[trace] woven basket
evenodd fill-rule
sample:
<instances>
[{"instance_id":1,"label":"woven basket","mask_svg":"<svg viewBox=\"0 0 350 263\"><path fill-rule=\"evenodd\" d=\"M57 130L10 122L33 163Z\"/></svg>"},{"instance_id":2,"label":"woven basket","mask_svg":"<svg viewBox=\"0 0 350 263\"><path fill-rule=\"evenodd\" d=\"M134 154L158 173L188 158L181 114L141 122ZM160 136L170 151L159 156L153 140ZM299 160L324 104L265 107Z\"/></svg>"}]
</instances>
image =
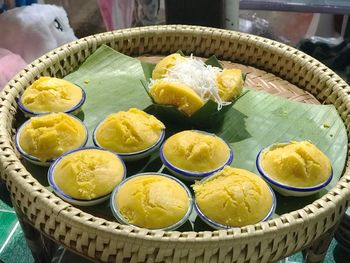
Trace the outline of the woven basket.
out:
<instances>
[{"instance_id":1,"label":"woven basket","mask_svg":"<svg viewBox=\"0 0 350 263\"><path fill-rule=\"evenodd\" d=\"M284 88L280 93L290 97L296 96L299 100L311 102L316 100L308 92L315 96L322 103L331 103L336 107L349 133L350 89L336 74L314 59L291 47L263 38L235 32L210 28L187 26L158 26L122 30L91 36L66 45L51 52L35 61L13 79L5 88L0 97L0 157L1 177L6 183L15 204L33 225L39 230L58 242L73 250L99 261L126 262L181 262L264 262L275 261L307 246L314 240L334 226L349 204L350 196L350 176L349 161L343 176L336 186L323 197L304 208L263 223L228 230L197 232L173 232L153 231L126 226L99 218L84 212L63 201L45 188L25 169L16 155L13 141L15 117L17 106L16 99L20 93L40 75L62 77L70 73L101 45L106 44L123 53L133 56L140 56L145 54L166 55L179 49L197 56L206 57L215 54L219 59L231 61L264 70L258 72L255 79L250 76L250 81L258 83L262 89L268 80L271 92L276 93L278 89L271 89L282 78L290 90ZM264 75L265 81L258 80L259 74ZM306 91L296 89L294 85ZM275 74L266 74L264 71Z\"/></svg>"}]
</instances>

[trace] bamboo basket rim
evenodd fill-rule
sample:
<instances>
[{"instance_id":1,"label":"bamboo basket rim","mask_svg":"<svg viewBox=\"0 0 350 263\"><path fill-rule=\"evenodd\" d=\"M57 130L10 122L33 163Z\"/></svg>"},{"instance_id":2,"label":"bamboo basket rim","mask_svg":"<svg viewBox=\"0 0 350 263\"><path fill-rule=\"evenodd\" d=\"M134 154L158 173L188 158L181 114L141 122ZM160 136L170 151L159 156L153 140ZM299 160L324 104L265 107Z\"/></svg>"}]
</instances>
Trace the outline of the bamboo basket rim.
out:
<instances>
[{"instance_id":1,"label":"bamboo basket rim","mask_svg":"<svg viewBox=\"0 0 350 263\"><path fill-rule=\"evenodd\" d=\"M204 243L210 246L215 246L219 240L228 246L234 240L238 242L249 242L261 238L262 234L270 236L280 233L287 233L292 227L301 226L312 220L317 220L318 216L323 216L328 213L333 213L337 206L350 199L350 170L348 160L343 176L336 185L326 195L301 209L282 215L277 218L264 222L239 228L224 230L193 232L161 231L136 228L105 220L86 213L65 202L43 187L25 168L16 156L11 136L12 124L12 118L16 111L16 98L30 79L40 74L46 69L51 67L65 58L70 59L79 50L94 50L102 44L110 40L119 38L126 42L130 41L136 47L145 35L155 38L164 34L191 34L195 37L205 33L211 34L213 39L223 37L239 42L250 43L254 46L266 48L270 45L278 56L287 57L296 64L305 65L324 78L323 82L334 91L331 96L326 97L326 103L331 103L335 105L346 127L349 136L350 87L336 74L318 61L300 51L286 45L264 38L247 34L213 28L177 25L153 26L120 30L90 36L65 45L50 52L30 64L11 81L7 85L1 93L0 112L0 159L1 175L13 195L19 194L15 188L22 188L29 199L39 211L45 208L46 213L55 214L56 220L69 223L73 228L78 228L103 238L112 238L113 235L130 240L136 243L146 240L153 241L160 247L166 247L171 243L175 243L180 246L190 242L193 247L201 247ZM298 79L286 73L283 79L297 84ZM35 224L35 219L30 218L35 227L45 232L45 226ZM26 204L20 203L19 207L25 212ZM206 50L200 54L206 56ZM341 110L336 106L342 104ZM226 58L224 54L218 57ZM275 73L273 69L269 72ZM213 40L215 45L219 45ZM248 61L247 65L252 65Z\"/></svg>"}]
</instances>

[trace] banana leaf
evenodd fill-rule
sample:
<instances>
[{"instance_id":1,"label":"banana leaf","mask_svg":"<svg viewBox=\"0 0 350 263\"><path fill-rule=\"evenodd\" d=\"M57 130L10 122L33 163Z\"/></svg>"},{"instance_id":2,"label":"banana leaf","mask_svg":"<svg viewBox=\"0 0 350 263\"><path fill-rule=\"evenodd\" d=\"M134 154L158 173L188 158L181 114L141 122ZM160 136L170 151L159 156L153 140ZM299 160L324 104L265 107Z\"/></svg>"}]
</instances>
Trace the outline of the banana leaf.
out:
<instances>
[{"instance_id":1,"label":"banana leaf","mask_svg":"<svg viewBox=\"0 0 350 263\"><path fill-rule=\"evenodd\" d=\"M231 144L234 152L234 159L232 166L243 168L256 173L255 160L260 149L272 143L294 140L310 140L322 150L331 160L334 174L334 178L324 191L312 196L299 198L295 197L284 197L277 194L277 208L275 216L301 208L315 200L324 194L335 185L343 173L347 152L347 134L342 121L333 105L316 105L294 102L272 95L250 89L244 96L240 97L226 113L222 125L213 127L209 131L214 132ZM64 77L85 89L87 96L82 112L79 116L87 126L90 134L88 145L92 145L91 135L97 124L110 113L135 107L145 110L152 113L152 102L145 92L142 83L146 81L143 68L141 62L137 59L126 56L106 46L102 46L93 54L74 72ZM159 171L163 169L158 153L154 153L151 157L140 161L126 164L129 176L138 172ZM107 202L100 205L81 209L98 216L114 220ZM46 177L47 169L35 166L23 161L27 169L45 186L49 186ZM194 213L181 231L210 229ZM178 131L191 128L187 125L176 125L165 120L167 137ZM165 168L162 172L169 173Z\"/></svg>"}]
</instances>

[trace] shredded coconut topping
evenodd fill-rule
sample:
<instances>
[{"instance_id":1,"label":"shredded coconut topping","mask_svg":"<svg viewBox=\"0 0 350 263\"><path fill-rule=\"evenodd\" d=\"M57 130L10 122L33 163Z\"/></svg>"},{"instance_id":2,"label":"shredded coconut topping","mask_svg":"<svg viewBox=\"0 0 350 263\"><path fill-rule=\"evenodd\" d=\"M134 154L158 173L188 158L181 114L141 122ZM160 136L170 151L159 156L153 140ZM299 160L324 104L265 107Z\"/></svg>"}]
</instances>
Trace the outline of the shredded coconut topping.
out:
<instances>
[{"instance_id":1,"label":"shredded coconut topping","mask_svg":"<svg viewBox=\"0 0 350 263\"><path fill-rule=\"evenodd\" d=\"M213 99L218 105L218 111L224 106L229 104L232 102L226 102L221 99L218 92L218 86L216 80L217 74L221 73L222 69L208 65L207 65L201 60L195 58L191 55L190 57L183 61L177 62L173 67L169 68L163 79L165 81L179 83L183 83L189 86L192 90L196 92L205 103L210 99ZM154 84L154 80L151 80L150 85Z\"/></svg>"}]
</instances>

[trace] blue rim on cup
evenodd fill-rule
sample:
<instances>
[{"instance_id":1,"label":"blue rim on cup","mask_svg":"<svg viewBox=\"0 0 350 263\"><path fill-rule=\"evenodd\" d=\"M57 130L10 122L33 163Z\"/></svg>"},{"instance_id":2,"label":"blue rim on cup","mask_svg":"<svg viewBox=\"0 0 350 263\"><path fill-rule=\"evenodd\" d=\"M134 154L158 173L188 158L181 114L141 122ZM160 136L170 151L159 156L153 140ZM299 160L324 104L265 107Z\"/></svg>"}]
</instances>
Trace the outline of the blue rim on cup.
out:
<instances>
[{"instance_id":1,"label":"blue rim on cup","mask_svg":"<svg viewBox=\"0 0 350 263\"><path fill-rule=\"evenodd\" d=\"M202 212L197 203L196 198L194 198L194 206L197 213L200 218L208 225L213 228L218 230L222 229L226 229L235 228L235 226L228 226L217 222L209 218ZM275 193L269 185L267 185L269 189L272 196L272 204L271 208L268 213L263 219L258 222L255 223L258 223L263 222L268 220L272 217L275 212L275 211L277 204ZM204 182L206 180L210 178L211 177L206 177L201 180L201 182Z\"/></svg>"},{"instance_id":2,"label":"blue rim on cup","mask_svg":"<svg viewBox=\"0 0 350 263\"><path fill-rule=\"evenodd\" d=\"M205 172L191 172L177 167L171 164L166 158L164 154L164 145L165 145L167 141L164 142L160 149L160 157L162 162L169 171L174 175L183 180L190 181L200 180L210 175L223 169L226 165L230 165L232 163L234 156L233 151L230 145L224 140L215 134L202 131L198 130L190 130L192 131L202 133L208 135L214 136L220 139L221 140L228 146L229 150L229 154L228 158L224 163L224 164L219 167L209 171Z\"/></svg>"},{"instance_id":3,"label":"blue rim on cup","mask_svg":"<svg viewBox=\"0 0 350 263\"><path fill-rule=\"evenodd\" d=\"M82 107L86 99L86 93L83 88L75 84L78 87L82 90L82 97L80 101L76 105L69 109L63 112L71 115L76 115L81 111L81 107ZM24 106L21 100L22 96L20 96L18 100L18 105L19 109L23 112L26 117L32 117L48 114L53 112L35 112L30 110Z\"/></svg>"},{"instance_id":4,"label":"blue rim on cup","mask_svg":"<svg viewBox=\"0 0 350 263\"><path fill-rule=\"evenodd\" d=\"M135 152L126 153L122 153L116 152L124 161L136 161L146 157L150 155L159 148L163 141L165 137L165 129L163 129L158 139L154 144L147 148L143 150ZM95 128L93 132L93 142L96 147L105 148L100 145L99 144L96 138L96 134L97 130L103 122L102 120Z\"/></svg>"},{"instance_id":5,"label":"blue rim on cup","mask_svg":"<svg viewBox=\"0 0 350 263\"><path fill-rule=\"evenodd\" d=\"M132 179L140 176L149 175L158 175L166 177L173 180L179 184L181 185L181 186L186 192L189 199L189 206L187 211L183 218L174 224L163 228L153 229L151 230L160 230L167 231L174 230L178 228L184 224L188 219L192 211L193 207L193 200L192 195L190 191L185 184L178 179L172 176L163 173L155 172L145 172L147 173L142 173L136 174L124 180L118 185L116 187L113 191L111 195L110 202L110 206L113 214L116 219L122 224L130 225L136 227L140 228L139 226L129 223L120 213L115 201L114 201L117 193L120 188L127 182Z\"/></svg>"},{"instance_id":6,"label":"blue rim on cup","mask_svg":"<svg viewBox=\"0 0 350 263\"><path fill-rule=\"evenodd\" d=\"M111 193L105 195L94 199L89 200L77 199L70 196L62 191L56 184L53 177L53 172L56 166L62 158L72 153L84 150L94 149L98 150L111 152L113 154L120 160L124 171L122 179L118 184L122 183L126 176L126 167L122 159L114 152L106 149L102 149L97 147L91 146L87 146L89 147L83 147L75 149L74 149L63 154L54 161L51 165L48 171L48 181L53 190L56 194L58 196L64 200L75 205L82 206L90 206L98 204L103 202L109 199L111 195Z\"/></svg>"},{"instance_id":7,"label":"blue rim on cup","mask_svg":"<svg viewBox=\"0 0 350 263\"><path fill-rule=\"evenodd\" d=\"M56 159L50 159L44 162L42 161L38 158L25 152L21 146L20 145L19 138L22 131L25 127L31 120L29 119L23 123L19 128L17 131L15 138L15 145L18 151L24 159L36 165L49 167L55 160ZM86 134L86 136L85 140L81 146L79 147L83 147L87 144L88 138L88 130L86 126L80 119L73 115L67 114L68 115L79 121L83 126L85 130ZM52 114L50 113L46 113L45 115Z\"/></svg>"},{"instance_id":8,"label":"blue rim on cup","mask_svg":"<svg viewBox=\"0 0 350 263\"><path fill-rule=\"evenodd\" d=\"M282 183L272 178L266 173L262 167L261 162L261 157L264 152L277 145L285 145L289 143L276 143L268 146L262 149L258 154L256 160L256 166L258 170L258 171L265 181L266 180L271 186L271 187L281 194L285 196L306 196L311 195L316 193L328 185L331 181L333 177L333 169L331 166L331 170L330 175L323 183L313 186L309 187L302 187L290 186Z\"/></svg>"}]
</instances>

